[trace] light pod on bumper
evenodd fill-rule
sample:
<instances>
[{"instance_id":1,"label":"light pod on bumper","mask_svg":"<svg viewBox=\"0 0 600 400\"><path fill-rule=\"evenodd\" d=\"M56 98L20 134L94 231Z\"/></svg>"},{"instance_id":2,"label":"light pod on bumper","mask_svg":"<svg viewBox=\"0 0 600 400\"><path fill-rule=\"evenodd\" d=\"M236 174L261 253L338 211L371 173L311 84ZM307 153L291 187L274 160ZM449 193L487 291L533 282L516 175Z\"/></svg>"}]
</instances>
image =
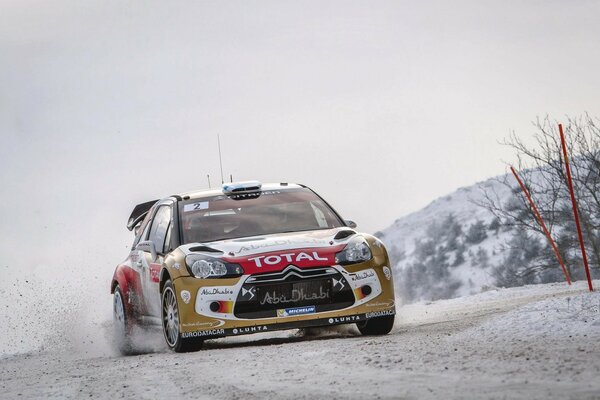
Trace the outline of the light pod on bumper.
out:
<instances>
[{"instance_id":1,"label":"light pod on bumper","mask_svg":"<svg viewBox=\"0 0 600 400\"><path fill-rule=\"evenodd\" d=\"M243 268L237 264L224 262L220 259L200 254L191 254L186 257L186 264L190 273L194 276L201 279L220 278L227 278L238 277L244 274Z\"/></svg>"}]
</instances>

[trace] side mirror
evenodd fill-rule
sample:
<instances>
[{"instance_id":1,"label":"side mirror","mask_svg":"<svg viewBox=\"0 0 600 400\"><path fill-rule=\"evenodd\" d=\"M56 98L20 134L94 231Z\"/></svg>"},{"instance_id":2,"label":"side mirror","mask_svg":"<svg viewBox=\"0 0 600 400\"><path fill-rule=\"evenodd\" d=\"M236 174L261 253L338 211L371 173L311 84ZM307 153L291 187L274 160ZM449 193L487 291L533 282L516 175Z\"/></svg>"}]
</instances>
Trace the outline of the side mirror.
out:
<instances>
[{"instance_id":1,"label":"side mirror","mask_svg":"<svg viewBox=\"0 0 600 400\"><path fill-rule=\"evenodd\" d=\"M350 220L344 220L345 225L353 229L357 227L357 225L354 221Z\"/></svg>"},{"instance_id":2,"label":"side mirror","mask_svg":"<svg viewBox=\"0 0 600 400\"><path fill-rule=\"evenodd\" d=\"M154 262L157 258L157 254L154 242L150 241L142 241L137 244L136 249L137 250L139 250L151 253L152 259Z\"/></svg>"}]
</instances>

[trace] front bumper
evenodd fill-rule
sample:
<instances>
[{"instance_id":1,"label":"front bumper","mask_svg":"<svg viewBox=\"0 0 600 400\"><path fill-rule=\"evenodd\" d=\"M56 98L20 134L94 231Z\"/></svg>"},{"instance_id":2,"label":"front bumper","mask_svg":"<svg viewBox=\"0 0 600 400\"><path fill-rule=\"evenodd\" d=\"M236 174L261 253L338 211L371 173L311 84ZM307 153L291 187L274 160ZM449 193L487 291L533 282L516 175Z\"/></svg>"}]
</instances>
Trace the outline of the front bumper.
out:
<instances>
[{"instance_id":1,"label":"front bumper","mask_svg":"<svg viewBox=\"0 0 600 400\"><path fill-rule=\"evenodd\" d=\"M245 275L239 278L202 280L192 277L182 277L174 280L180 316L180 330L182 338L199 338L206 339L270 331L335 325L362 322L375 317L395 314L395 301L391 272L386 260L377 257L367 262L346 266L338 265L301 270L291 265L281 272L257 275ZM316 281L320 286L311 287Z\"/></svg>"},{"instance_id":2,"label":"front bumper","mask_svg":"<svg viewBox=\"0 0 600 400\"><path fill-rule=\"evenodd\" d=\"M209 339L248 334L281 330L295 329L315 327L331 326L345 324L362 322L372 318L391 315L395 315L395 309L393 308L386 310L354 315L352 314L342 316L326 318L314 318L296 321L291 321L271 323L262 325L243 326L230 328L217 328L205 330L199 330L181 333L182 338L196 338Z\"/></svg>"}]
</instances>

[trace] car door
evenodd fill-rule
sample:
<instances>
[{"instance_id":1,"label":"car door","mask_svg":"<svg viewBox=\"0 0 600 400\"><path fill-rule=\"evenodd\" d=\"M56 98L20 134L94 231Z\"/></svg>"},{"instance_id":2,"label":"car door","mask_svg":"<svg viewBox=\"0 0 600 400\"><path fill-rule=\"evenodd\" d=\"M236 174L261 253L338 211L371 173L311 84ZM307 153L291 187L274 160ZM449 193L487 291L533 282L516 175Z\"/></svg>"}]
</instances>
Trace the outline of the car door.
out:
<instances>
[{"instance_id":1,"label":"car door","mask_svg":"<svg viewBox=\"0 0 600 400\"><path fill-rule=\"evenodd\" d=\"M154 260L150 252L144 252L144 257L141 270L141 279L143 296L146 308L147 314L151 316L160 316L160 312L159 275L165 254L170 250L170 238L172 222L172 201L158 205L145 239L153 242L158 256Z\"/></svg>"},{"instance_id":2,"label":"car door","mask_svg":"<svg viewBox=\"0 0 600 400\"><path fill-rule=\"evenodd\" d=\"M129 264L134 273L131 276L131 280L128 295L129 302L132 304L136 311L136 315L147 315L147 307L145 303L142 285L144 271L148 269L151 256L147 255L144 251L139 249L137 246L141 241L145 241L147 237L154 213L154 208L152 208L141 224L134 240L129 257Z\"/></svg>"}]
</instances>

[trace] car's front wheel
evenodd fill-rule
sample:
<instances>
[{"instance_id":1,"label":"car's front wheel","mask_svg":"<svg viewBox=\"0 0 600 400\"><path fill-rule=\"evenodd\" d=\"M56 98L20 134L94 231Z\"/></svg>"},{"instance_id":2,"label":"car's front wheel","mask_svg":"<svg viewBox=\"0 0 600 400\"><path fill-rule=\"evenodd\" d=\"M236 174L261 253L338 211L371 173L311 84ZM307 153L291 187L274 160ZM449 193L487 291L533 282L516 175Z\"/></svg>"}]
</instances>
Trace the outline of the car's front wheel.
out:
<instances>
[{"instance_id":1,"label":"car's front wheel","mask_svg":"<svg viewBox=\"0 0 600 400\"><path fill-rule=\"evenodd\" d=\"M359 331L364 335L384 335L389 333L392 329L394 324L395 316L393 315L387 315L389 316L384 316L372 318L362 322L356 324Z\"/></svg>"},{"instance_id":2,"label":"car's front wheel","mask_svg":"<svg viewBox=\"0 0 600 400\"><path fill-rule=\"evenodd\" d=\"M169 280L165 283L161 297L161 307L163 332L166 342L170 349L179 352L187 352L199 350L202 346L202 340L194 338L188 339L182 339L180 331L180 316L174 288L171 281Z\"/></svg>"}]
</instances>

